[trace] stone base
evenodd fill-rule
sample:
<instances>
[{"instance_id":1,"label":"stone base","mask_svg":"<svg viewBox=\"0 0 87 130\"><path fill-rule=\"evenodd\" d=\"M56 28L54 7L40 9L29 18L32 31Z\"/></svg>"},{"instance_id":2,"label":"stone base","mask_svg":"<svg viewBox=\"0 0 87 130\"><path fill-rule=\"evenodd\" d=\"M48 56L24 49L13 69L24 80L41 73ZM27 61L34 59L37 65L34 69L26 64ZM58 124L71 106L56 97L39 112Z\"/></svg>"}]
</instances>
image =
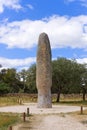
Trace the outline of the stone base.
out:
<instances>
[{"instance_id":1,"label":"stone base","mask_svg":"<svg viewBox=\"0 0 87 130\"><path fill-rule=\"evenodd\" d=\"M52 108L52 102L51 95L44 95L38 94L38 103L37 107L40 108Z\"/></svg>"}]
</instances>

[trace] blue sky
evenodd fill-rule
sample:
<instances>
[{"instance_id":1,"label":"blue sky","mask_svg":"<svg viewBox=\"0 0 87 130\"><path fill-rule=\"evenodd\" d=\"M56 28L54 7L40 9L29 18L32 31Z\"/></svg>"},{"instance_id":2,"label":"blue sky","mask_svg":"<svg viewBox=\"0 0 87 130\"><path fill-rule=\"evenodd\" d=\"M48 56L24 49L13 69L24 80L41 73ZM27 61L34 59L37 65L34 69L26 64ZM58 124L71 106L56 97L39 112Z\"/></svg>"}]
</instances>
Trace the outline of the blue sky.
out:
<instances>
[{"instance_id":1,"label":"blue sky","mask_svg":"<svg viewBox=\"0 0 87 130\"><path fill-rule=\"evenodd\" d=\"M48 34L50 41L52 52L52 59L54 59L58 57L64 57L72 59L76 59L78 63L87 63L87 0L0 0L0 64L2 64L3 68L15 68L18 70L25 69L29 68L30 65L36 62L36 56L38 40L40 33L44 32Z\"/></svg>"}]
</instances>

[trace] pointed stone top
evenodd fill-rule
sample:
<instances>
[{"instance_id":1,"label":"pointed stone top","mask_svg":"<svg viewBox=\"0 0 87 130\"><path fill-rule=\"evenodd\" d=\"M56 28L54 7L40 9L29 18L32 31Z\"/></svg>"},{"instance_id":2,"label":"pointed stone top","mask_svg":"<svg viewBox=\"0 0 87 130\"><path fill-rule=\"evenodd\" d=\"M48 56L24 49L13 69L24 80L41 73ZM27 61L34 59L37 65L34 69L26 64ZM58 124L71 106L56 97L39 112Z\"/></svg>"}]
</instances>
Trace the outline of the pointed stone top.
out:
<instances>
[{"instance_id":1,"label":"pointed stone top","mask_svg":"<svg viewBox=\"0 0 87 130\"><path fill-rule=\"evenodd\" d=\"M48 37L48 35L44 32L40 34L39 37L41 38Z\"/></svg>"},{"instance_id":2,"label":"pointed stone top","mask_svg":"<svg viewBox=\"0 0 87 130\"><path fill-rule=\"evenodd\" d=\"M50 43L48 35L44 32L40 34L39 37L39 42L37 43L41 44L45 43L48 44Z\"/></svg>"}]
</instances>

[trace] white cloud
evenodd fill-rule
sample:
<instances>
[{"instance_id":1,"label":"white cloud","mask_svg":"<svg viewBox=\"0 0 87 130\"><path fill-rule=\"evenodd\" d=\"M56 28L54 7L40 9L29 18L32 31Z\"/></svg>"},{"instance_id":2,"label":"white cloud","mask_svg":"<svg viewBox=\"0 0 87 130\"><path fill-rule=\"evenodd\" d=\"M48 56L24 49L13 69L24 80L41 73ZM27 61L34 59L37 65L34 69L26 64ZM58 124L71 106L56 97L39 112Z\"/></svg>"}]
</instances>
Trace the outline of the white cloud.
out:
<instances>
[{"instance_id":1,"label":"white cloud","mask_svg":"<svg viewBox=\"0 0 87 130\"><path fill-rule=\"evenodd\" d=\"M78 61L76 62L83 64L84 63L85 64L86 63L87 65L87 58L79 58L75 60Z\"/></svg>"},{"instance_id":2,"label":"white cloud","mask_svg":"<svg viewBox=\"0 0 87 130\"><path fill-rule=\"evenodd\" d=\"M0 57L0 63L2 66L0 69L0 70L4 68L17 68L18 72L19 71L23 69L27 69L32 65L30 64L36 63L36 57L31 57L23 59L10 59L2 57ZM75 60L77 61L77 62L82 64L85 63L87 64L87 58L79 58ZM57 58L53 58L52 60L56 59Z\"/></svg>"},{"instance_id":3,"label":"white cloud","mask_svg":"<svg viewBox=\"0 0 87 130\"><path fill-rule=\"evenodd\" d=\"M19 0L0 0L0 13L3 13L5 7L15 9L17 10L22 8L20 4L19 5Z\"/></svg>"},{"instance_id":4,"label":"white cloud","mask_svg":"<svg viewBox=\"0 0 87 130\"><path fill-rule=\"evenodd\" d=\"M28 4L27 7L32 10L35 8L30 4Z\"/></svg>"},{"instance_id":5,"label":"white cloud","mask_svg":"<svg viewBox=\"0 0 87 130\"><path fill-rule=\"evenodd\" d=\"M36 62L36 58L34 57L27 58L23 59L7 59L9 58L0 57L0 63L2 66L2 68L19 68L17 67L22 68L27 68L25 67L29 68L31 64L34 64L32 63Z\"/></svg>"},{"instance_id":6,"label":"white cloud","mask_svg":"<svg viewBox=\"0 0 87 130\"><path fill-rule=\"evenodd\" d=\"M87 50L87 31L86 28L87 26L85 26L85 29L86 31L84 31L84 25L86 25L87 25L87 17L86 15L82 15L80 16L68 18L67 16L61 16L63 17L57 16L55 16L41 20L37 20L33 21L28 19L26 20L21 21L17 21L9 23L7 22L0 25L0 43L6 44L9 48L17 47L20 48L31 48L37 45L39 34L42 32L46 32L48 35L51 43L51 47L54 48L65 47L78 48L82 48Z\"/></svg>"},{"instance_id":7,"label":"white cloud","mask_svg":"<svg viewBox=\"0 0 87 130\"><path fill-rule=\"evenodd\" d=\"M65 2L79 2L82 6L87 7L87 0L65 0Z\"/></svg>"}]
</instances>

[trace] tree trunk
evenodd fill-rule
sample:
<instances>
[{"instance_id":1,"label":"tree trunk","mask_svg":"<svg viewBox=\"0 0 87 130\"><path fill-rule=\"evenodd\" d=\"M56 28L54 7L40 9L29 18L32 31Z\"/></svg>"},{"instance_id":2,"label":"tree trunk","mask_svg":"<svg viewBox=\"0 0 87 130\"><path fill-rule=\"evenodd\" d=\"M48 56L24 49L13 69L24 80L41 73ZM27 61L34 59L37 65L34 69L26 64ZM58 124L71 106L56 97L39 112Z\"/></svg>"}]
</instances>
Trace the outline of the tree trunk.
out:
<instances>
[{"instance_id":1,"label":"tree trunk","mask_svg":"<svg viewBox=\"0 0 87 130\"><path fill-rule=\"evenodd\" d=\"M57 98L56 102L59 102L60 100L60 95L61 91L60 90L60 86L58 89Z\"/></svg>"},{"instance_id":2,"label":"tree trunk","mask_svg":"<svg viewBox=\"0 0 87 130\"><path fill-rule=\"evenodd\" d=\"M87 89L83 88L83 101L85 101L86 90Z\"/></svg>"}]
</instances>

